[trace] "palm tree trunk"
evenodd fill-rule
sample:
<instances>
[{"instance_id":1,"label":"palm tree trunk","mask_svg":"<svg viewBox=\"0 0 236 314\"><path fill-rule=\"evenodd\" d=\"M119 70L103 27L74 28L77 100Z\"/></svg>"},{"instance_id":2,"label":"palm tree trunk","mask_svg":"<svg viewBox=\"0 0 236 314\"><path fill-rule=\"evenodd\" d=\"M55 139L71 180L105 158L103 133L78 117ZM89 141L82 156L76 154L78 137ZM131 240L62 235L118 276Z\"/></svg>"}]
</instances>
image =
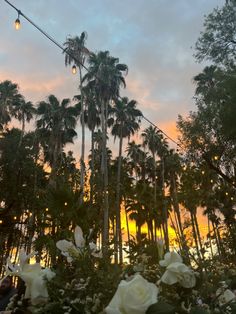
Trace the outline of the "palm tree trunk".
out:
<instances>
[{"instance_id":1,"label":"palm tree trunk","mask_svg":"<svg viewBox=\"0 0 236 314\"><path fill-rule=\"evenodd\" d=\"M108 250L109 232L109 209L108 188L108 179L107 158L107 149L106 145L107 137L107 122L106 124L107 111L108 103L104 104L104 101L101 101L101 116L102 134L103 138L102 145L102 160L101 171L103 175L103 180L104 206L104 212L103 239L103 253L106 258Z\"/></svg>"},{"instance_id":2,"label":"palm tree trunk","mask_svg":"<svg viewBox=\"0 0 236 314\"><path fill-rule=\"evenodd\" d=\"M81 174L80 180L81 188L81 203L83 203L84 189L85 171L85 164L84 160L85 150L85 130L84 111L84 103L83 99L82 80L82 74L81 67L79 67L80 84L81 100L81 119L82 133L81 152L80 166Z\"/></svg>"},{"instance_id":3,"label":"palm tree trunk","mask_svg":"<svg viewBox=\"0 0 236 314\"><path fill-rule=\"evenodd\" d=\"M90 183L90 204L93 204L94 192L94 129L92 129L91 132L91 166Z\"/></svg>"},{"instance_id":4,"label":"palm tree trunk","mask_svg":"<svg viewBox=\"0 0 236 314\"><path fill-rule=\"evenodd\" d=\"M198 244L198 239L195 225L195 221L194 216L191 208L190 210L190 214L192 227L193 235L194 240L197 254L199 258L200 261L201 259L201 257Z\"/></svg>"},{"instance_id":5,"label":"palm tree trunk","mask_svg":"<svg viewBox=\"0 0 236 314\"><path fill-rule=\"evenodd\" d=\"M119 263L122 264L123 260L122 241L121 222L120 203L120 188L121 176L121 172L122 152L123 139L122 132L122 128L121 126L121 131L119 145L118 167L117 176L116 196L116 236L117 248L117 252L119 256Z\"/></svg>"},{"instance_id":6,"label":"palm tree trunk","mask_svg":"<svg viewBox=\"0 0 236 314\"><path fill-rule=\"evenodd\" d=\"M165 195L165 187L164 170L164 159L162 156L161 161L162 167L161 171L162 181L162 187L163 205L163 212L164 216L163 227L164 235L166 250L169 251L169 242L168 225L168 212L166 204Z\"/></svg>"},{"instance_id":7,"label":"palm tree trunk","mask_svg":"<svg viewBox=\"0 0 236 314\"><path fill-rule=\"evenodd\" d=\"M204 252L202 244L201 237L200 233L199 226L196 214L196 210L193 215L194 215L195 224L196 228L197 235L200 248L202 259L204 259Z\"/></svg>"},{"instance_id":8,"label":"palm tree trunk","mask_svg":"<svg viewBox=\"0 0 236 314\"><path fill-rule=\"evenodd\" d=\"M184 254L185 255L187 259L189 256L188 251L189 253L189 249L187 245L184 233L182 224L180 211L177 193L176 182L175 176L174 173L171 176L171 182L172 188L171 188L174 212L175 212L177 219L177 225L180 233L180 237L181 245L184 251L185 251Z\"/></svg>"},{"instance_id":9,"label":"palm tree trunk","mask_svg":"<svg viewBox=\"0 0 236 314\"><path fill-rule=\"evenodd\" d=\"M213 252L212 242L211 233L210 222L209 215L207 215L207 220L208 230L208 234L210 246L211 255L212 259L214 255Z\"/></svg>"},{"instance_id":10,"label":"palm tree trunk","mask_svg":"<svg viewBox=\"0 0 236 314\"><path fill-rule=\"evenodd\" d=\"M154 210L156 210L156 206L157 190L157 184L156 180L157 182L156 175L156 163L155 158L155 154L153 151L152 155L153 159L154 173Z\"/></svg>"},{"instance_id":11,"label":"palm tree trunk","mask_svg":"<svg viewBox=\"0 0 236 314\"><path fill-rule=\"evenodd\" d=\"M126 209L125 211L126 224L127 234L127 238L128 242L129 254L130 252L130 232L129 225L129 221Z\"/></svg>"},{"instance_id":12,"label":"palm tree trunk","mask_svg":"<svg viewBox=\"0 0 236 314\"><path fill-rule=\"evenodd\" d=\"M221 256L223 255L224 251L222 247L220 234L218 229L217 226L214 221L212 221L212 225L214 234L216 241L217 246L220 257Z\"/></svg>"}]
</instances>

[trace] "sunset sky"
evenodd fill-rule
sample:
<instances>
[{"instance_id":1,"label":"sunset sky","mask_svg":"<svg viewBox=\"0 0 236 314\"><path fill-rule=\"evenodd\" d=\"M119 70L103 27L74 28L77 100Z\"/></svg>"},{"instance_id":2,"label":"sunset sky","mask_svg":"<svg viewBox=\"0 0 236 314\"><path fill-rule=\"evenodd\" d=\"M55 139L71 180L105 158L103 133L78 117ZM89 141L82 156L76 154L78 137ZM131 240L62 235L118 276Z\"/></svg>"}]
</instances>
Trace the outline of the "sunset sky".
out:
<instances>
[{"instance_id":1,"label":"sunset sky","mask_svg":"<svg viewBox=\"0 0 236 314\"><path fill-rule=\"evenodd\" d=\"M106 0L71 0L63 1L49 0L10 0L13 4L60 43L65 42L67 36L80 35L83 30L88 33L87 48L92 51L109 50L111 55L119 58L121 63L127 64L130 72L126 78L127 86L126 90L122 91L122 95L138 101L139 108L145 116L176 140L175 123L179 114L185 115L194 108L193 96L194 88L192 81L193 76L198 74L204 66L196 63L193 56L193 47L203 27L204 17L218 6L222 6L223 0ZM56 95L59 99L66 98L71 98L78 93L78 76L73 76L68 68L64 67L64 57L59 49L48 40L27 21L21 18L22 28L18 31L14 30L13 25L18 13L2 0L0 6L0 82L7 79L19 84L21 93L28 99L35 103L46 98L50 94ZM149 126L144 122L142 128Z\"/></svg>"}]
</instances>

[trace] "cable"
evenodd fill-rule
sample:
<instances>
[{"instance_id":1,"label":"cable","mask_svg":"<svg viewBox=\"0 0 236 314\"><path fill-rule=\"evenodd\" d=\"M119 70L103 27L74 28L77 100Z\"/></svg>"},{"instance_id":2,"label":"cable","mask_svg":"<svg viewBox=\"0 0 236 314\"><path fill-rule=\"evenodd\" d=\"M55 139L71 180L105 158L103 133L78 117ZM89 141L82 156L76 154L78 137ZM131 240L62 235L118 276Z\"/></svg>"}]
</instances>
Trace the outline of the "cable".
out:
<instances>
[{"instance_id":1,"label":"cable","mask_svg":"<svg viewBox=\"0 0 236 314\"><path fill-rule=\"evenodd\" d=\"M152 122L147 118L146 117L142 115L143 119L145 120L150 124L155 127L166 137L178 146L181 147L179 143L178 143L174 140L166 133L158 127Z\"/></svg>"},{"instance_id":2,"label":"cable","mask_svg":"<svg viewBox=\"0 0 236 314\"><path fill-rule=\"evenodd\" d=\"M29 18L20 10L17 8L7 0L3 0L14 9L15 9L20 17L20 15L23 17L32 25L61 50L72 58L78 64L84 68L88 73L90 72L88 68L78 59L72 54L65 49L64 49L62 45L60 44L51 36L42 29ZM166 133L142 114L142 118L148 122L150 124L158 129L162 134L179 147L181 147L179 143L178 143L174 140ZM96 78L101 81L101 78L97 77ZM119 98L121 98L120 95Z\"/></svg>"},{"instance_id":3,"label":"cable","mask_svg":"<svg viewBox=\"0 0 236 314\"><path fill-rule=\"evenodd\" d=\"M64 49L62 45L60 44L51 36L42 29L35 23L29 18L20 10L18 9L7 0L4 0L4 1L16 10L19 16L21 15L23 17L32 25L37 29L46 37L53 43L61 50L68 55L84 68L88 73L89 71L89 70L82 62L69 52L65 49Z\"/></svg>"}]
</instances>

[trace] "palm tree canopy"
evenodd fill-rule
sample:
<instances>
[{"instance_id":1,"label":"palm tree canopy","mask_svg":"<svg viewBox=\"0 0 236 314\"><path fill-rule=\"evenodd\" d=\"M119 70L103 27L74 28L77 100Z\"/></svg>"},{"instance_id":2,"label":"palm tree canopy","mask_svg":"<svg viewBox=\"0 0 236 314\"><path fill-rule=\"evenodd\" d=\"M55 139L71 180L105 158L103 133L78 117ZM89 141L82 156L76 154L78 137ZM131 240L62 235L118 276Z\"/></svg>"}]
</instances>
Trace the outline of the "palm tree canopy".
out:
<instances>
[{"instance_id":1,"label":"palm tree canopy","mask_svg":"<svg viewBox=\"0 0 236 314\"><path fill-rule=\"evenodd\" d=\"M89 72L84 75L83 81L86 82L91 86L95 87L96 91L100 98L107 100L112 99L116 99L119 95L120 86L126 87L126 85L123 73L127 75L128 69L127 65L119 63L119 59L114 57L110 56L109 51L101 51L96 54L95 53L91 53L88 59L89 67Z\"/></svg>"},{"instance_id":2,"label":"palm tree canopy","mask_svg":"<svg viewBox=\"0 0 236 314\"><path fill-rule=\"evenodd\" d=\"M15 104L22 100L22 96L19 92L18 87L18 85L8 80L7 80L0 83L0 128L2 129L4 125L11 121L11 116L13 112L13 108Z\"/></svg>"},{"instance_id":3,"label":"palm tree canopy","mask_svg":"<svg viewBox=\"0 0 236 314\"><path fill-rule=\"evenodd\" d=\"M64 54L65 52L65 66L69 65L73 64L73 63L79 67L80 67L84 64L86 56L90 54L89 50L85 47L85 43L87 38L87 36L86 32L82 32L80 36L71 37L69 36L64 44L65 48L63 52Z\"/></svg>"},{"instance_id":4,"label":"palm tree canopy","mask_svg":"<svg viewBox=\"0 0 236 314\"><path fill-rule=\"evenodd\" d=\"M78 108L70 106L70 99L64 99L60 102L54 95L50 95L46 101L42 101L38 104L37 113L38 117L36 123L38 131L41 141L45 147L49 155L49 160L54 153L55 156L55 152L61 155L63 146L67 143L73 143L73 138L77 135L75 130L78 112Z\"/></svg>"},{"instance_id":5,"label":"palm tree canopy","mask_svg":"<svg viewBox=\"0 0 236 314\"><path fill-rule=\"evenodd\" d=\"M168 145L162 134L160 130L159 131L156 127L150 126L144 130L142 134L143 140L143 146L148 148L154 157L155 154L159 154L157 155L162 156L166 153L167 153Z\"/></svg>"},{"instance_id":6,"label":"palm tree canopy","mask_svg":"<svg viewBox=\"0 0 236 314\"><path fill-rule=\"evenodd\" d=\"M134 100L129 101L127 97L123 97L121 100L117 100L114 105L111 109L111 115L115 118L111 119L113 120L112 134L115 138L116 140L117 135L119 138L123 137L128 137L129 139L131 135L132 135L139 129L140 125L139 125L142 115L141 111L136 108L137 102Z\"/></svg>"}]
</instances>

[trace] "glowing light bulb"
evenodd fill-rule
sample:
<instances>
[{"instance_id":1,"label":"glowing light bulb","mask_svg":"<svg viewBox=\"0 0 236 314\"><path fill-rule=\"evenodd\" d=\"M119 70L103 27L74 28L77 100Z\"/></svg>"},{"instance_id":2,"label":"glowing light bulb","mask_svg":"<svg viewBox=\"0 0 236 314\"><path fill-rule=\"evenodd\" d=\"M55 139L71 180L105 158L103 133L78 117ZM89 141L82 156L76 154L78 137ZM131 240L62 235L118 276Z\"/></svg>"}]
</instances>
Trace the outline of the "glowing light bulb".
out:
<instances>
[{"instance_id":1,"label":"glowing light bulb","mask_svg":"<svg viewBox=\"0 0 236 314\"><path fill-rule=\"evenodd\" d=\"M67 206L67 202L65 202L64 205Z\"/></svg>"},{"instance_id":2,"label":"glowing light bulb","mask_svg":"<svg viewBox=\"0 0 236 314\"><path fill-rule=\"evenodd\" d=\"M72 68L72 74L76 74L77 73L77 69L75 65L73 65Z\"/></svg>"},{"instance_id":3,"label":"glowing light bulb","mask_svg":"<svg viewBox=\"0 0 236 314\"><path fill-rule=\"evenodd\" d=\"M4 221L0 220L0 224L4 223L2 222Z\"/></svg>"},{"instance_id":4,"label":"glowing light bulb","mask_svg":"<svg viewBox=\"0 0 236 314\"><path fill-rule=\"evenodd\" d=\"M201 171L201 172L204 176L205 172L205 171Z\"/></svg>"},{"instance_id":5,"label":"glowing light bulb","mask_svg":"<svg viewBox=\"0 0 236 314\"><path fill-rule=\"evenodd\" d=\"M19 17L15 20L15 29L18 30L21 28L21 25Z\"/></svg>"},{"instance_id":6,"label":"glowing light bulb","mask_svg":"<svg viewBox=\"0 0 236 314\"><path fill-rule=\"evenodd\" d=\"M46 213L49 209L47 208L45 208Z\"/></svg>"}]
</instances>

